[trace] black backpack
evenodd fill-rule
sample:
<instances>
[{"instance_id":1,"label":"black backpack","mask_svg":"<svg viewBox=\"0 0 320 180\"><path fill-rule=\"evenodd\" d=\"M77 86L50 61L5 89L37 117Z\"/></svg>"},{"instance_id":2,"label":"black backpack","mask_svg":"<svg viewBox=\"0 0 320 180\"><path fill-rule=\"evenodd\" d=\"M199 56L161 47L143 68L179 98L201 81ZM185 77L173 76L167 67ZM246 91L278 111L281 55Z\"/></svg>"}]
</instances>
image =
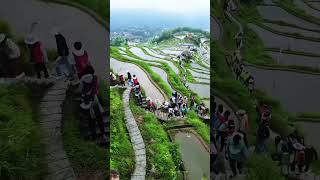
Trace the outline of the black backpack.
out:
<instances>
[{"instance_id":1,"label":"black backpack","mask_svg":"<svg viewBox=\"0 0 320 180\"><path fill-rule=\"evenodd\" d=\"M92 102L94 98L94 93L95 85L97 81L97 77L95 76L93 76L93 80L89 83L83 82L82 95L83 99L85 103L85 104L89 104L91 100Z\"/></svg>"},{"instance_id":2,"label":"black backpack","mask_svg":"<svg viewBox=\"0 0 320 180\"><path fill-rule=\"evenodd\" d=\"M268 127L265 125L260 125L260 127L258 129L258 137L262 139L268 139L270 135L270 131Z\"/></svg>"}]
</instances>

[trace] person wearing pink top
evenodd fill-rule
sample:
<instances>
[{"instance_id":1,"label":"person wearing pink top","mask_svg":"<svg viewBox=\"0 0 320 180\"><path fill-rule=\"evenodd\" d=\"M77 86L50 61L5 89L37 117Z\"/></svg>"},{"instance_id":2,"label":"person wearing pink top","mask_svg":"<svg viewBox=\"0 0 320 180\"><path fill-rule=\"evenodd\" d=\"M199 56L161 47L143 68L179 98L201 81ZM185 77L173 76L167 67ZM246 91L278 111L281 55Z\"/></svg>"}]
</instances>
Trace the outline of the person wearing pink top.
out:
<instances>
[{"instance_id":1,"label":"person wearing pink top","mask_svg":"<svg viewBox=\"0 0 320 180\"><path fill-rule=\"evenodd\" d=\"M87 51L84 50L81 42L76 42L75 41L74 46L75 49L73 53L75 64L79 79L84 75L85 70L88 65L90 65L89 57Z\"/></svg>"}]
</instances>

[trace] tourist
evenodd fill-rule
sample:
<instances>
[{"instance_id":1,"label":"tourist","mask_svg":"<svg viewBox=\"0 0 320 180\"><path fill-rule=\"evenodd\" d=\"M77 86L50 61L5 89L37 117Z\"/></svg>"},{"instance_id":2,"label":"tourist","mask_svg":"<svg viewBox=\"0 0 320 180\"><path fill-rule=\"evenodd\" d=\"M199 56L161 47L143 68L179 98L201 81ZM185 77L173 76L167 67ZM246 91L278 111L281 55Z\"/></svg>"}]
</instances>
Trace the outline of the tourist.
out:
<instances>
[{"instance_id":1,"label":"tourist","mask_svg":"<svg viewBox=\"0 0 320 180\"><path fill-rule=\"evenodd\" d=\"M109 180L120 180L120 177L119 173L115 170L111 170L111 179Z\"/></svg>"},{"instance_id":2,"label":"tourist","mask_svg":"<svg viewBox=\"0 0 320 180\"><path fill-rule=\"evenodd\" d=\"M83 109L88 110L91 118L89 122L89 127L92 133L92 138L95 139L96 137L96 121L98 124L101 132L104 136L106 139L104 131L103 119L102 115L104 111L99 101L98 97L99 85L99 81L92 66L88 65L85 70L83 75L80 80L80 86L82 98L82 102L80 105Z\"/></svg>"},{"instance_id":3,"label":"tourist","mask_svg":"<svg viewBox=\"0 0 320 180\"><path fill-rule=\"evenodd\" d=\"M169 107L168 110L168 117L169 119L173 117L174 113L174 111L172 107Z\"/></svg>"},{"instance_id":4,"label":"tourist","mask_svg":"<svg viewBox=\"0 0 320 180\"><path fill-rule=\"evenodd\" d=\"M190 101L190 108L194 108L195 102L195 96L191 96Z\"/></svg>"},{"instance_id":5,"label":"tourist","mask_svg":"<svg viewBox=\"0 0 320 180\"><path fill-rule=\"evenodd\" d=\"M245 144L248 148L247 135L249 131L249 124L248 117L245 110L240 110L236 112L236 113L239 118L238 117L239 121L239 125L238 132L239 132L243 135L243 139L245 143Z\"/></svg>"},{"instance_id":6,"label":"tourist","mask_svg":"<svg viewBox=\"0 0 320 180\"><path fill-rule=\"evenodd\" d=\"M227 179L226 176L227 172L226 174L225 159L225 158L221 152L217 152L217 156L216 159L213 163L212 168L214 173L214 177L215 177L221 180L222 179L226 180Z\"/></svg>"},{"instance_id":7,"label":"tourist","mask_svg":"<svg viewBox=\"0 0 320 180\"><path fill-rule=\"evenodd\" d=\"M264 122L261 122L258 128L257 133L257 140L256 149L255 149L257 153L266 153L267 151L267 141L270 135L270 131L268 126L268 122L266 121L262 121Z\"/></svg>"},{"instance_id":8,"label":"tourist","mask_svg":"<svg viewBox=\"0 0 320 180\"><path fill-rule=\"evenodd\" d=\"M242 141L241 135L237 134L228 140L226 149L227 153L226 153L229 160L229 162L233 175L230 176L230 178L232 178L238 175L238 173L239 172L240 175L242 172L243 161L246 157L245 158L245 154L247 154L247 150L246 147ZM238 172L236 171L238 170Z\"/></svg>"},{"instance_id":9,"label":"tourist","mask_svg":"<svg viewBox=\"0 0 320 180\"><path fill-rule=\"evenodd\" d=\"M59 56L57 62L56 61L57 65L56 68L57 76L61 76L61 75L64 69L64 74L69 77L71 77L73 74L74 69L70 62L69 61L69 50L65 37L57 30L55 30L54 33L53 32L56 42L57 48L57 52Z\"/></svg>"},{"instance_id":10,"label":"tourist","mask_svg":"<svg viewBox=\"0 0 320 180\"><path fill-rule=\"evenodd\" d=\"M82 77L87 66L90 65L89 57L87 51L84 50L81 42L75 42L74 44L74 48L73 55L77 72L79 80Z\"/></svg>"},{"instance_id":11,"label":"tourist","mask_svg":"<svg viewBox=\"0 0 320 180\"><path fill-rule=\"evenodd\" d=\"M219 128L218 126L216 139L218 142L220 137L220 152L222 152L225 144L225 141L228 136L228 127L227 122L222 122L224 123L220 123Z\"/></svg>"},{"instance_id":12,"label":"tourist","mask_svg":"<svg viewBox=\"0 0 320 180\"><path fill-rule=\"evenodd\" d=\"M119 81L121 86L125 86L125 78L123 74L121 73L119 73L118 78L119 76Z\"/></svg>"},{"instance_id":13,"label":"tourist","mask_svg":"<svg viewBox=\"0 0 320 180\"><path fill-rule=\"evenodd\" d=\"M21 70L21 61L20 57L21 55L20 50L17 44L11 39L1 32L0 34L0 77L13 77L20 78L25 75L23 74Z\"/></svg>"},{"instance_id":14,"label":"tourist","mask_svg":"<svg viewBox=\"0 0 320 180\"><path fill-rule=\"evenodd\" d=\"M30 50L31 59L34 61L35 65L35 70L37 74L37 78L40 79L41 77L41 72L45 72L44 73L45 78L49 78L49 74L46 65L47 62L48 64L48 60L47 53L43 45L36 36L32 34L28 34L25 39L25 42L28 46Z\"/></svg>"},{"instance_id":15,"label":"tourist","mask_svg":"<svg viewBox=\"0 0 320 180\"><path fill-rule=\"evenodd\" d=\"M317 152L314 147L310 146L307 146L305 149L305 170L303 171L308 172L310 166L312 162L318 160L318 156Z\"/></svg>"},{"instance_id":16,"label":"tourist","mask_svg":"<svg viewBox=\"0 0 320 180\"><path fill-rule=\"evenodd\" d=\"M133 84L133 82L131 74L129 71L125 71L127 72L128 85L130 88Z\"/></svg>"},{"instance_id":17,"label":"tourist","mask_svg":"<svg viewBox=\"0 0 320 180\"><path fill-rule=\"evenodd\" d=\"M111 86L113 86L117 84L117 82L116 75L114 73L110 72L110 80Z\"/></svg>"},{"instance_id":18,"label":"tourist","mask_svg":"<svg viewBox=\"0 0 320 180\"><path fill-rule=\"evenodd\" d=\"M174 110L174 114L176 117L180 116L180 112L178 107L179 106L175 105Z\"/></svg>"},{"instance_id":19,"label":"tourist","mask_svg":"<svg viewBox=\"0 0 320 180\"><path fill-rule=\"evenodd\" d=\"M136 76L137 75L133 75L133 83L134 87L135 85L139 84L139 82Z\"/></svg>"},{"instance_id":20,"label":"tourist","mask_svg":"<svg viewBox=\"0 0 320 180\"><path fill-rule=\"evenodd\" d=\"M187 108L186 104L183 104L181 108L181 111L182 117L186 117L185 116L187 113Z\"/></svg>"}]
</instances>

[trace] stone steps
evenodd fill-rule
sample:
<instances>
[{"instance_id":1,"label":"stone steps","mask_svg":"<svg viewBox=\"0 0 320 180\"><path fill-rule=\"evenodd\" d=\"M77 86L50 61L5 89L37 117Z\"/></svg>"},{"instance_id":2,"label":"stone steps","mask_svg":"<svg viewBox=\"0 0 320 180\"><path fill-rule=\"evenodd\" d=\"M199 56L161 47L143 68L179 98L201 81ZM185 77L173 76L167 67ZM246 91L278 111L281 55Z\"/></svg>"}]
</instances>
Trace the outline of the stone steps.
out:
<instances>
[{"instance_id":1,"label":"stone steps","mask_svg":"<svg viewBox=\"0 0 320 180\"><path fill-rule=\"evenodd\" d=\"M45 150L46 158L48 169L48 173L45 179L48 180L75 180L76 176L71 165L69 161L66 153L63 146L62 133L61 124L62 126L62 106L64 102L68 85L64 80L57 80L53 81L44 81L47 83L55 83L48 91L41 101L40 108L41 120L40 122L43 133L43 142L45 146ZM32 80L29 82L38 82Z\"/></svg>"},{"instance_id":2,"label":"stone steps","mask_svg":"<svg viewBox=\"0 0 320 180\"><path fill-rule=\"evenodd\" d=\"M137 123L131 111L129 103L131 90L132 89L128 88L124 91L123 96L123 103L125 112L126 124L134 151L135 155L135 160L136 164L135 165L135 169L131 177L132 180L143 180L145 179L146 171L146 154L145 145L141 134Z\"/></svg>"}]
</instances>

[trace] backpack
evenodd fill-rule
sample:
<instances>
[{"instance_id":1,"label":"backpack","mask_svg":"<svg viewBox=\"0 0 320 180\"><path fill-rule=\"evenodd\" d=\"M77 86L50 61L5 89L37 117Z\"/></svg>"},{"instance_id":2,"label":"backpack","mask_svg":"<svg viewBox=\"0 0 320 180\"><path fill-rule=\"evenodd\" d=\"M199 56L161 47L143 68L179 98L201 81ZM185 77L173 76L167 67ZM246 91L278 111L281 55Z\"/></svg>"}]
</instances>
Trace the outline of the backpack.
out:
<instances>
[{"instance_id":1,"label":"backpack","mask_svg":"<svg viewBox=\"0 0 320 180\"><path fill-rule=\"evenodd\" d=\"M93 76L93 78L91 82L89 83L83 82L83 86L82 91L83 99L85 103L86 104L87 104L91 101L93 101L95 85L97 81L97 77L95 76Z\"/></svg>"},{"instance_id":2,"label":"backpack","mask_svg":"<svg viewBox=\"0 0 320 180\"><path fill-rule=\"evenodd\" d=\"M258 129L258 133L257 133L259 138L264 139L265 139L269 138L270 132L267 126L263 125L261 125Z\"/></svg>"},{"instance_id":3,"label":"backpack","mask_svg":"<svg viewBox=\"0 0 320 180\"><path fill-rule=\"evenodd\" d=\"M298 152L297 156L297 160L298 164L304 164L305 162L305 152L302 150Z\"/></svg>"}]
</instances>

